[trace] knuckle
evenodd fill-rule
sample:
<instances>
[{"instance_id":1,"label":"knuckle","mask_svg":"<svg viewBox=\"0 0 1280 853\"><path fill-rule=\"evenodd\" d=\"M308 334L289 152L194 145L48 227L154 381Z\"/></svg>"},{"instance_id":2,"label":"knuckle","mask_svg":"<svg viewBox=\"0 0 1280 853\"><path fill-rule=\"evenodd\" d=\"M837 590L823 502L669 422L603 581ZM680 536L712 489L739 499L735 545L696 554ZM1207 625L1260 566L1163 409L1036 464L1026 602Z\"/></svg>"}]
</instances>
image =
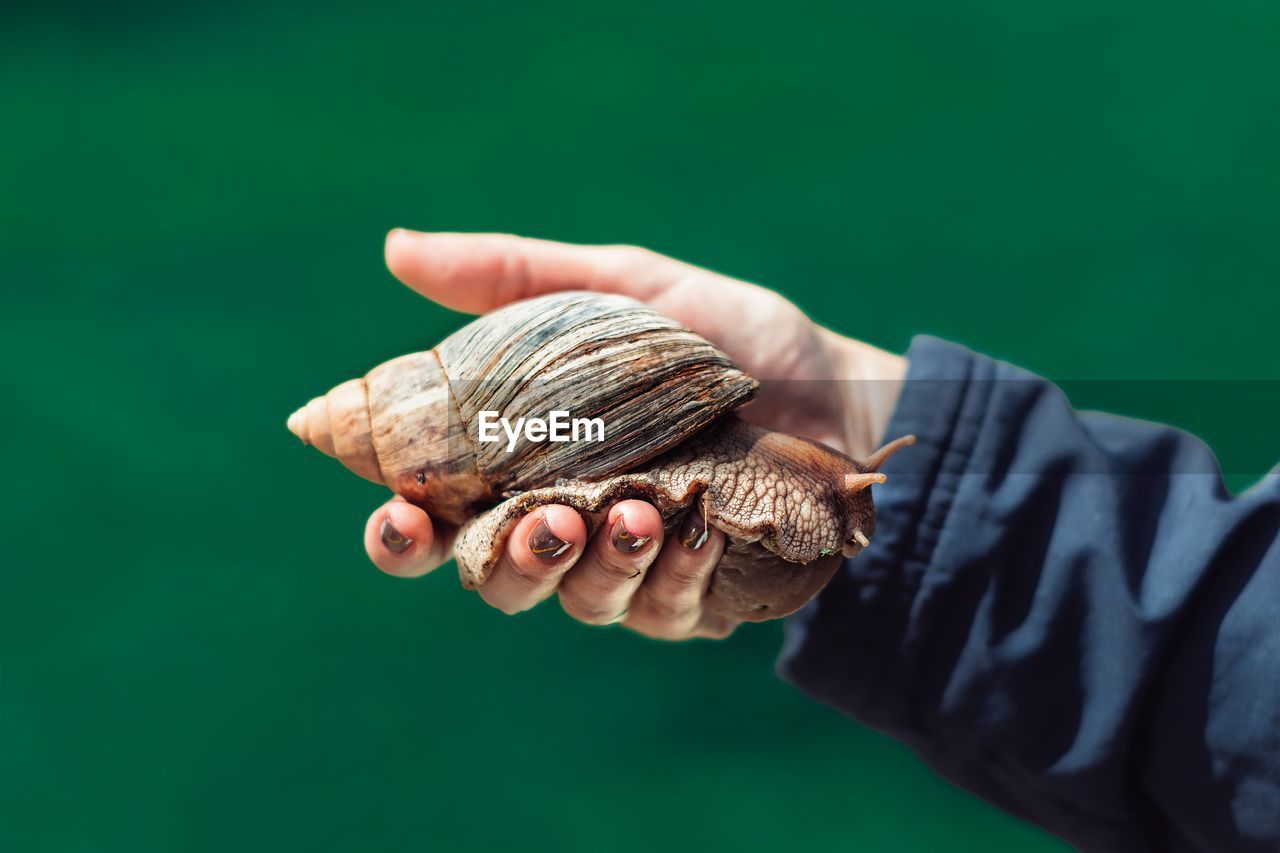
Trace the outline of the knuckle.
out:
<instances>
[{"instance_id":1,"label":"knuckle","mask_svg":"<svg viewBox=\"0 0 1280 853\"><path fill-rule=\"evenodd\" d=\"M606 247L619 261L634 262L640 262L650 260L656 256L655 252L647 248L634 244L621 243L610 245Z\"/></svg>"},{"instance_id":2,"label":"knuckle","mask_svg":"<svg viewBox=\"0 0 1280 853\"><path fill-rule=\"evenodd\" d=\"M504 280L510 282L510 286L519 294L530 294L535 277L531 262L527 254L519 251L514 251L502 258L502 275L498 280Z\"/></svg>"},{"instance_id":3,"label":"knuckle","mask_svg":"<svg viewBox=\"0 0 1280 853\"><path fill-rule=\"evenodd\" d=\"M458 287L464 284L467 278L465 265L461 260L445 255L437 259L434 274L436 279L440 285L446 288Z\"/></svg>"},{"instance_id":4,"label":"knuckle","mask_svg":"<svg viewBox=\"0 0 1280 853\"><path fill-rule=\"evenodd\" d=\"M653 618L647 613L636 613L632 611L624 621L625 626L636 633L652 639L668 641L676 641L686 639L691 635L688 627Z\"/></svg>"},{"instance_id":5,"label":"knuckle","mask_svg":"<svg viewBox=\"0 0 1280 853\"><path fill-rule=\"evenodd\" d=\"M494 595L488 587L482 587L478 592L483 600L490 606L508 616L512 616L529 609L537 602L531 602L527 600L509 596Z\"/></svg>"},{"instance_id":6,"label":"knuckle","mask_svg":"<svg viewBox=\"0 0 1280 853\"><path fill-rule=\"evenodd\" d=\"M608 256L615 269L620 273L626 274L644 270L651 268L665 259L656 252L644 247L628 244L616 244L607 247Z\"/></svg>"},{"instance_id":7,"label":"knuckle","mask_svg":"<svg viewBox=\"0 0 1280 853\"><path fill-rule=\"evenodd\" d=\"M558 597L562 608L569 616L577 621L591 625L603 625L611 623L618 614L600 602L584 598L578 594L571 588L561 587Z\"/></svg>"},{"instance_id":8,"label":"knuckle","mask_svg":"<svg viewBox=\"0 0 1280 853\"><path fill-rule=\"evenodd\" d=\"M553 564L528 562L520 560L512 560L509 564L511 575L520 586L526 588L535 588L541 585L555 572L557 567Z\"/></svg>"},{"instance_id":9,"label":"knuckle","mask_svg":"<svg viewBox=\"0 0 1280 853\"><path fill-rule=\"evenodd\" d=\"M616 557L604 558L599 561L598 568L602 580L609 586L617 586L640 580L644 576L647 565L647 560L618 556Z\"/></svg>"},{"instance_id":10,"label":"knuckle","mask_svg":"<svg viewBox=\"0 0 1280 853\"><path fill-rule=\"evenodd\" d=\"M703 621L695 630L694 636L715 640L724 639L731 635L739 624L735 621L723 619L712 619Z\"/></svg>"},{"instance_id":11,"label":"knuckle","mask_svg":"<svg viewBox=\"0 0 1280 853\"><path fill-rule=\"evenodd\" d=\"M666 623L686 622L695 612L696 604L676 596L657 594L648 594L641 597L641 608L645 614L651 617L652 621Z\"/></svg>"},{"instance_id":12,"label":"knuckle","mask_svg":"<svg viewBox=\"0 0 1280 853\"><path fill-rule=\"evenodd\" d=\"M663 574L674 588L681 590L701 589L711 573L713 566L706 566L696 562L677 559L663 566Z\"/></svg>"}]
</instances>

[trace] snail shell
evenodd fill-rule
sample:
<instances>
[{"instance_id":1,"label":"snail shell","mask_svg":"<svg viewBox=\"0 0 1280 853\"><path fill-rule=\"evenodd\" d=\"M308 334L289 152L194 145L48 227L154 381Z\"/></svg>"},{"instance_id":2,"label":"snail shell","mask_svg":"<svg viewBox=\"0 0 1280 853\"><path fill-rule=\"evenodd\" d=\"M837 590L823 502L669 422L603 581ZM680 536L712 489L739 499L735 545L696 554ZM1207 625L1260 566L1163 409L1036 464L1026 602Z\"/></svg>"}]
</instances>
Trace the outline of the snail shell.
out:
<instances>
[{"instance_id":1,"label":"snail shell","mask_svg":"<svg viewBox=\"0 0 1280 853\"><path fill-rule=\"evenodd\" d=\"M473 321L430 350L393 359L313 400L289 419L289 430L367 479L382 483L436 517L460 524L508 494L545 486L565 478L596 479L627 471L684 441L753 395L758 383L738 370L723 353L678 323L627 297L582 293L562 293L516 303ZM576 418L601 418L606 425L604 441L561 443L529 441L522 433L509 453L506 441L480 442L479 412L492 411L514 423L520 417L545 417L553 410L567 410Z\"/></svg>"},{"instance_id":2,"label":"snail shell","mask_svg":"<svg viewBox=\"0 0 1280 853\"><path fill-rule=\"evenodd\" d=\"M627 297L586 293L562 293L519 302L473 321L431 350L394 359L312 401L289 418L289 430L367 479L384 484L434 517L462 525L454 549L464 587L482 586L497 562L510 527L535 508L558 502L578 509L593 534L614 502L629 498L647 499L660 510L669 533L696 503L708 523L726 532L729 544L708 588L706 607L710 611L750 621L780 617L799 608L827 583L842 558L857 555L874 531L875 513L869 486L885 479L877 470L892 453L914 439L899 439L861 463L819 443L754 427L728 413L752 397L758 383L738 370L723 353L683 326ZM521 433L513 443L479 441L480 412L491 411L512 422L521 417L543 417L558 409L578 418L601 418L606 425L603 441L538 442Z\"/></svg>"}]
</instances>

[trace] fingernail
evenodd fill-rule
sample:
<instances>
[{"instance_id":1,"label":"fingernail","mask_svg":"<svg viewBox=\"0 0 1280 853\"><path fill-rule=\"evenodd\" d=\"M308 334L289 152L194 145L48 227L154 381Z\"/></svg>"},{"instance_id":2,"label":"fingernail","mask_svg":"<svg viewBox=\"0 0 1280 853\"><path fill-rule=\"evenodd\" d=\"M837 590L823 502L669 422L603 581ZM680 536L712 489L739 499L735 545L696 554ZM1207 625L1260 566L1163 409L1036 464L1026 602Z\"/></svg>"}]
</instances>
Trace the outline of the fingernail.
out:
<instances>
[{"instance_id":1,"label":"fingernail","mask_svg":"<svg viewBox=\"0 0 1280 853\"><path fill-rule=\"evenodd\" d=\"M380 529L380 538L385 547L395 553L402 553L412 545L413 539L405 536L393 526L389 518L385 518Z\"/></svg>"},{"instance_id":2,"label":"fingernail","mask_svg":"<svg viewBox=\"0 0 1280 853\"><path fill-rule=\"evenodd\" d=\"M709 531L708 526L701 512L695 507L687 514L680 532L680 540L683 547L689 550L697 550L705 544L709 537Z\"/></svg>"},{"instance_id":3,"label":"fingernail","mask_svg":"<svg viewBox=\"0 0 1280 853\"><path fill-rule=\"evenodd\" d=\"M557 559L565 553L572 547L570 543L561 539L552 532L546 522L545 517L541 517L529 537L528 544L530 550L535 556L548 561Z\"/></svg>"},{"instance_id":4,"label":"fingernail","mask_svg":"<svg viewBox=\"0 0 1280 853\"><path fill-rule=\"evenodd\" d=\"M611 530L611 542L615 549L624 554L632 554L640 550L650 541L652 537L637 537L626 528L623 516L619 515Z\"/></svg>"}]
</instances>

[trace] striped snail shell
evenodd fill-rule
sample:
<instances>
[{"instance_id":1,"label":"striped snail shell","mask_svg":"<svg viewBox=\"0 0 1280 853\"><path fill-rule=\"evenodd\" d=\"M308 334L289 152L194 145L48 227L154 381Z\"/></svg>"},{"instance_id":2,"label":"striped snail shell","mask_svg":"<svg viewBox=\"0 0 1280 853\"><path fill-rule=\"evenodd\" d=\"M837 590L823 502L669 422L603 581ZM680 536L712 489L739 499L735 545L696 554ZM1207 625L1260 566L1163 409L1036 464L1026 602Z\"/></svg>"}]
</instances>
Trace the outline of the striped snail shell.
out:
<instances>
[{"instance_id":1,"label":"striped snail shell","mask_svg":"<svg viewBox=\"0 0 1280 853\"><path fill-rule=\"evenodd\" d=\"M737 369L723 353L680 324L627 297L570 291L521 301L474 320L433 349L393 359L311 401L288 419L289 430L363 477L386 485L436 518L463 525L454 546L464 587L482 586L500 556L507 531L526 513L555 502L577 508L593 534L616 501L637 497L654 503L671 530L695 504L708 522L729 536L725 554L713 575L706 602L708 610L752 621L784 616L804 604L831 578L842 556L854 556L867 545L876 520L869 485L885 480L879 465L912 438L899 439L861 463L816 442L757 428L729 413L752 397L759 383ZM483 419L546 418L555 411L604 424L600 440L567 442L531 439L527 431L496 441L484 440Z\"/></svg>"},{"instance_id":2,"label":"striped snail shell","mask_svg":"<svg viewBox=\"0 0 1280 853\"><path fill-rule=\"evenodd\" d=\"M688 329L628 297L570 292L515 303L469 323L433 349L396 358L310 402L289 419L289 430L363 477L383 484L436 517L460 524L508 494L538 488L566 478L596 479L624 472L680 443L753 395L758 383L735 368L725 355ZM551 411L568 411L574 418L601 419L605 425L603 441L575 442L530 441L522 432L509 452L506 440L480 442L480 413L488 411L513 423L523 417L546 418Z\"/></svg>"}]
</instances>

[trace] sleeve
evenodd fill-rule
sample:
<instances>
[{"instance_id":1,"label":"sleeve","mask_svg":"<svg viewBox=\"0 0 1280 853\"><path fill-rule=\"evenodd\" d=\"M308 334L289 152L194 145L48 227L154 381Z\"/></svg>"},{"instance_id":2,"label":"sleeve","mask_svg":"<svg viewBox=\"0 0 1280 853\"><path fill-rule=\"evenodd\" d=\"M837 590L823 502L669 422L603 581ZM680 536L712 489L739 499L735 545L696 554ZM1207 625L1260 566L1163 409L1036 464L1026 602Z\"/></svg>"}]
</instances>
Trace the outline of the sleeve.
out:
<instances>
[{"instance_id":1,"label":"sleeve","mask_svg":"<svg viewBox=\"0 0 1280 853\"><path fill-rule=\"evenodd\" d=\"M1273 471L1241 498L1227 493L1215 458L1201 442L1172 428L1105 415L1077 413L1052 383L942 341L920 337L911 347L909 375L886 437L915 433L920 441L887 464L888 483L877 488L878 524L873 544L842 570L812 604L789 621L778 672L812 696L908 744L942 776L1087 850L1280 850L1280 475Z\"/></svg>"}]
</instances>

